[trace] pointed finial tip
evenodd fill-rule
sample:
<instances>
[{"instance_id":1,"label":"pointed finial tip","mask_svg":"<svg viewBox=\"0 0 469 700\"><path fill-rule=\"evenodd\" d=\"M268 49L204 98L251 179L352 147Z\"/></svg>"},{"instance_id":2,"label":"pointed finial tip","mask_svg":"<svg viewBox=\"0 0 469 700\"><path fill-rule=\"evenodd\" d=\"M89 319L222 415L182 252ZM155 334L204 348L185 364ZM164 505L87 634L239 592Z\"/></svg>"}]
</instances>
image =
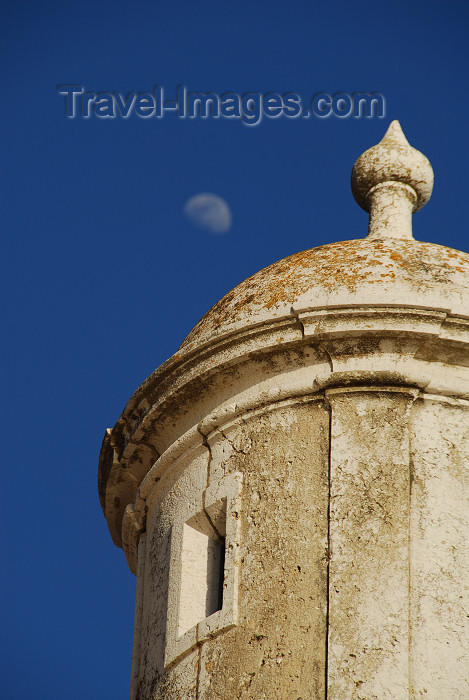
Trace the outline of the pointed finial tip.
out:
<instances>
[{"instance_id":1,"label":"pointed finial tip","mask_svg":"<svg viewBox=\"0 0 469 700\"><path fill-rule=\"evenodd\" d=\"M357 160L352 171L352 191L358 204L368 212L370 207L369 194L376 185L386 182L399 182L411 187L415 194L415 202L413 211L420 209L430 198L433 186L433 170L427 158L419 151L411 146L405 136L398 120L392 120L382 140L376 145L364 152Z\"/></svg>"},{"instance_id":2,"label":"pointed finial tip","mask_svg":"<svg viewBox=\"0 0 469 700\"><path fill-rule=\"evenodd\" d=\"M406 138L399 121L394 119L389 125L387 130L382 140L383 141L393 141L400 144L410 146Z\"/></svg>"}]
</instances>

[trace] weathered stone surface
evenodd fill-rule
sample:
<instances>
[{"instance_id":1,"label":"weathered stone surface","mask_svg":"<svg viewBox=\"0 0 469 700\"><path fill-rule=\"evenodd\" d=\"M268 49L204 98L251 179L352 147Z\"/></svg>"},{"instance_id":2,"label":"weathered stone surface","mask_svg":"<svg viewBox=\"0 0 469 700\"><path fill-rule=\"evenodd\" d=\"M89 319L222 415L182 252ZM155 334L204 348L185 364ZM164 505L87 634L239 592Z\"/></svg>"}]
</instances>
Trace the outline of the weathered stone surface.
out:
<instances>
[{"instance_id":1,"label":"weathered stone surface","mask_svg":"<svg viewBox=\"0 0 469 700\"><path fill-rule=\"evenodd\" d=\"M448 400L428 396L423 400L417 401L412 410L411 432L412 488L411 496L410 553L410 664L411 697L438 700L445 698L461 700L469 697L469 402Z\"/></svg>"},{"instance_id":2,"label":"weathered stone surface","mask_svg":"<svg viewBox=\"0 0 469 700\"><path fill-rule=\"evenodd\" d=\"M246 280L216 304L199 322L184 342L181 350L189 350L226 334L274 319L287 319L292 317L292 308L296 314L309 310L338 307L361 307L369 305L431 308L468 316L469 272L469 254L424 242L391 238L368 238L347 240L318 247L290 256L262 270Z\"/></svg>"},{"instance_id":3,"label":"weathered stone surface","mask_svg":"<svg viewBox=\"0 0 469 700\"><path fill-rule=\"evenodd\" d=\"M139 647L138 670L133 672L139 677L134 684L135 698L151 698L180 697L176 695L171 696L172 689L183 687L187 698L196 697L198 670L198 653L194 651L183 658L171 673L166 674L164 668L167 620L172 615L173 626L177 629L179 587L169 587L171 552L171 535L175 511L182 510L182 517L189 516L197 508L200 495L206 487L209 458L205 448L199 444L189 457L183 457L155 488L154 503L150 505L147 526L145 560L138 565L144 570L143 599L140 628L135 634L140 638L134 642ZM193 634L192 649L196 647L196 638Z\"/></svg>"},{"instance_id":4,"label":"weathered stone surface","mask_svg":"<svg viewBox=\"0 0 469 700\"><path fill-rule=\"evenodd\" d=\"M332 390L326 393L332 409L330 476L330 543L328 637L328 700L341 700L345 698L390 698L397 700L408 698L409 676L409 524L410 499L409 410L418 392L403 388L358 387Z\"/></svg>"},{"instance_id":5,"label":"weathered stone surface","mask_svg":"<svg viewBox=\"0 0 469 700\"><path fill-rule=\"evenodd\" d=\"M234 449L226 464L243 472L238 618L237 626L220 638L207 643L202 650L201 698L292 699L322 696L324 692L325 670L326 591L327 567L327 476L329 413L323 401L312 401L278 408L247 419L237 428L225 433Z\"/></svg>"},{"instance_id":6,"label":"weathered stone surface","mask_svg":"<svg viewBox=\"0 0 469 700\"><path fill-rule=\"evenodd\" d=\"M443 400L406 387L367 387L328 389L327 396L305 397L257 409L213 430L179 458L148 493L147 533L140 541L132 698L273 698L324 697L326 677L329 698L465 697L468 681L467 578L469 401ZM234 514L240 528L232 590L236 589L235 613L228 624L202 634L193 629L166 666L169 632L178 625L178 585L171 585L171 536L176 524L189 518L205 503L219 502L226 490L223 482L232 475L238 479L240 503Z\"/></svg>"},{"instance_id":7,"label":"weathered stone surface","mask_svg":"<svg viewBox=\"0 0 469 700\"><path fill-rule=\"evenodd\" d=\"M352 191L357 202L361 207L370 212L369 236L375 238L412 239L412 213L424 206L430 198L433 187L433 170L427 158L419 151L410 146L402 131L399 123L396 119L390 125L381 142L361 155L353 167L351 181Z\"/></svg>"},{"instance_id":8,"label":"weathered stone surface","mask_svg":"<svg viewBox=\"0 0 469 700\"><path fill-rule=\"evenodd\" d=\"M469 484L469 255L411 239L410 215L431 196L431 171L425 158L409 146L394 123L382 143L360 158L355 169L355 195L370 212L370 235L367 239L322 246L278 262L242 283L209 311L174 355L148 378L131 398L113 430L105 432L98 481L101 501L114 542L123 547L130 569L138 574L131 700L262 700L376 700L426 697L435 700L469 698Z\"/></svg>"},{"instance_id":9,"label":"weathered stone surface","mask_svg":"<svg viewBox=\"0 0 469 700\"><path fill-rule=\"evenodd\" d=\"M216 431L208 438L207 447L200 448L179 463L166 486L159 482L152 497L149 515L145 567L145 592L141 617L139 647L141 651L139 679L134 684L136 698L168 698L191 697L194 680L198 678L198 698L297 698L313 692L319 697L323 693L325 676L328 462L329 410L323 401L313 399L245 415L242 421ZM165 652L172 624L177 630L178 586L171 587L171 533L174 523L192 514L187 502L202 503L204 494L212 492L212 499L224 494L224 481L237 474L242 475L242 493L236 513L227 508L227 516L239 520L241 539L236 561L226 566L225 588L229 587L230 567L239 567L236 577L235 626L228 624L219 635L216 629L202 641L198 630L193 628L193 638L180 647L174 665ZM227 546L231 544L227 531Z\"/></svg>"}]
</instances>

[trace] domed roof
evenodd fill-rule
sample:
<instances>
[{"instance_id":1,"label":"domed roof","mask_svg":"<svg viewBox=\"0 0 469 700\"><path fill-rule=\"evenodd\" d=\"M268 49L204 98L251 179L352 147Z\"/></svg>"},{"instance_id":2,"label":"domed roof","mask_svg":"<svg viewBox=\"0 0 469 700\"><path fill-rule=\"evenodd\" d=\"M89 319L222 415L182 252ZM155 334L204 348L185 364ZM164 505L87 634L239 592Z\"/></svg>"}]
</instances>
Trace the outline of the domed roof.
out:
<instances>
[{"instance_id":1,"label":"domed roof","mask_svg":"<svg viewBox=\"0 0 469 700\"><path fill-rule=\"evenodd\" d=\"M430 199L433 185L433 172L430 164L424 155L409 145L398 122L393 121L379 144L365 152L356 162L352 172L352 190L357 201L370 214L369 235L363 239L345 241L322 246L290 256L262 270L240 284L210 309L183 342L181 349L186 349L248 326L287 317L311 309L366 305L438 309L454 315L469 317L469 254L439 245L415 241L412 235L411 215Z\"/></svg>"},{"instance_id":2,"label":"domed roof","mask_svg":"<svg viewBox=\"0 0 469 700\"><path fill-rule=\"evenodd\" d=\"M370 214L368 237L333 243L292 255L263 269L233 289L200 320L177 352L155 371L134 393L112 431L107 431L102 448L99 474L100 496L114 542L125 547L135 565L135 537L141 530L143 521L134 520L133 503L145 503L137 492L156 460L166 465L184 452L195 437L199 441L217 426L250 407L254 396L267 403L308 391L320 391L359 381L409 383L449 397L469 396L467 377L467 332L469 328L469 255L443 246L415 241L412 235L412 214L428 202L433 187L433 172L427 159L408 144L397 121L392 123L381 143L365 152L357 161L352 172L352 190L358 203ZM258 370L261 383L253 393L252 380ZM279 367L282 374L293 375L277 382ZM441 373L436 370L448 358L447 368ZM361 342L348 343L350 333ZM146 485L151 489L156 482L150 478ZM122 531L122 520L126 511L126 527Z\"/></svg>"},{"instance_id":3,"label":"domed roof","mask_svg":"<svg viewBox=\"0 0 469 700\"><path fill-rule=\"evenodd\" d=\"M469 317L469 254L434 244L389 238L369 238L352 240L322 246L293 255L271 265L244 281L213 306L199 322L185 340L182 347L201 344L220 335L252 325L288 316L313 308L367 305L400 306L439 309L455 315Z\"/></svg>"}]
</instances>

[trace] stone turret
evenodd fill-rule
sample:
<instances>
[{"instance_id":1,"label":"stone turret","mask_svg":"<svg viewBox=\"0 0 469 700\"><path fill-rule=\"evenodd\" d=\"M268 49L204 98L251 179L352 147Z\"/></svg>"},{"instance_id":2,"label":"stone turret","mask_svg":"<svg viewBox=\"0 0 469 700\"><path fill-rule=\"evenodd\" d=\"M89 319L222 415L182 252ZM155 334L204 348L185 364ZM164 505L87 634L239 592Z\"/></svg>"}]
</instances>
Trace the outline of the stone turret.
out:
<instances>
[{"instance_id":1,"label":"stone turret","mask_svg":"<svg viewBox=\"0 0 469 700\"><path fill-rule=\"evenodd\" d=\"M382 141L359 157L352 172L352 189L357 202L370 213L369 236L306 250L272 265L240 284L212 308L188 336L179 350L136 390L113 430L106 431L98 475L101 501L114 543L123 548L130 568L138 575L131 691L131 699L264 700L469 698L469 255L448 248L413 240L411 216L430 199L434 177L428 160L408 144L397 121L392 123Z\"/></svg>"}]
</instances>

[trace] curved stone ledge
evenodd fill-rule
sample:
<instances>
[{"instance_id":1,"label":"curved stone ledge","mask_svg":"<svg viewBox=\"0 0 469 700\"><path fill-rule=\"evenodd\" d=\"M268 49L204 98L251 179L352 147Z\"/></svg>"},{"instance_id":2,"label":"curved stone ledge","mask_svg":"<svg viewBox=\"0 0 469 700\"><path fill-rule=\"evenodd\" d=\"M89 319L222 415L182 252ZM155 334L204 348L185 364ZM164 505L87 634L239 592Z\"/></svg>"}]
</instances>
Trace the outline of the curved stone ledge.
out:
<instances>
[{"instance_id":1,"label":"curved stone ledge","mask_svg":"<svg viewBox=\"0 0 469 700\"><path fill-rule=\"evenodd\" d=\"M186 349L168 360L142 384L128 403L114 429L106 432L100 457L99 482L101 500L114 542L120 547L129 535L120 531L126 506L135 502L137 491L151 468L172 445L184 444L186 435L193 434L201 442L210 431L213 415L224 415L227 421L239 414L267 404L312 395L333 387L370 384L416 387L430 394L469 398L469 319L450 316L443 310L364 306L353 308L303 310L290 317L232 333L193 349Z\"/></svg>"},{"instance_id":2,"label":"curved stone ledge","mask_svg":"<svg viewBox=\"0 0 469 700\"><path fill-rule=\"evenodd\" d=\"M140 485L135 495L135 502L127 504L122 523L122 545L131 573L136 573L138 544L141 533L145 531L147 514L154 504L167 479L177 473L183 464L187 463L191 455L198 451L203 445L207 446L234 426L260 415L295 405L317 402L329 403L332 397L354 393L372 393L409 394L415 400L441 403L469 409L469 399L457 398L425 393L412 386L392 386L381 384L374 384L350 386L338 386L329 388L312 395L299 395L285 399L276 400L268 399L257 405L255 400L223 405L209 415L198 425L188 430L163 453L150 468Z\"/></svg>"}]
</instances>

